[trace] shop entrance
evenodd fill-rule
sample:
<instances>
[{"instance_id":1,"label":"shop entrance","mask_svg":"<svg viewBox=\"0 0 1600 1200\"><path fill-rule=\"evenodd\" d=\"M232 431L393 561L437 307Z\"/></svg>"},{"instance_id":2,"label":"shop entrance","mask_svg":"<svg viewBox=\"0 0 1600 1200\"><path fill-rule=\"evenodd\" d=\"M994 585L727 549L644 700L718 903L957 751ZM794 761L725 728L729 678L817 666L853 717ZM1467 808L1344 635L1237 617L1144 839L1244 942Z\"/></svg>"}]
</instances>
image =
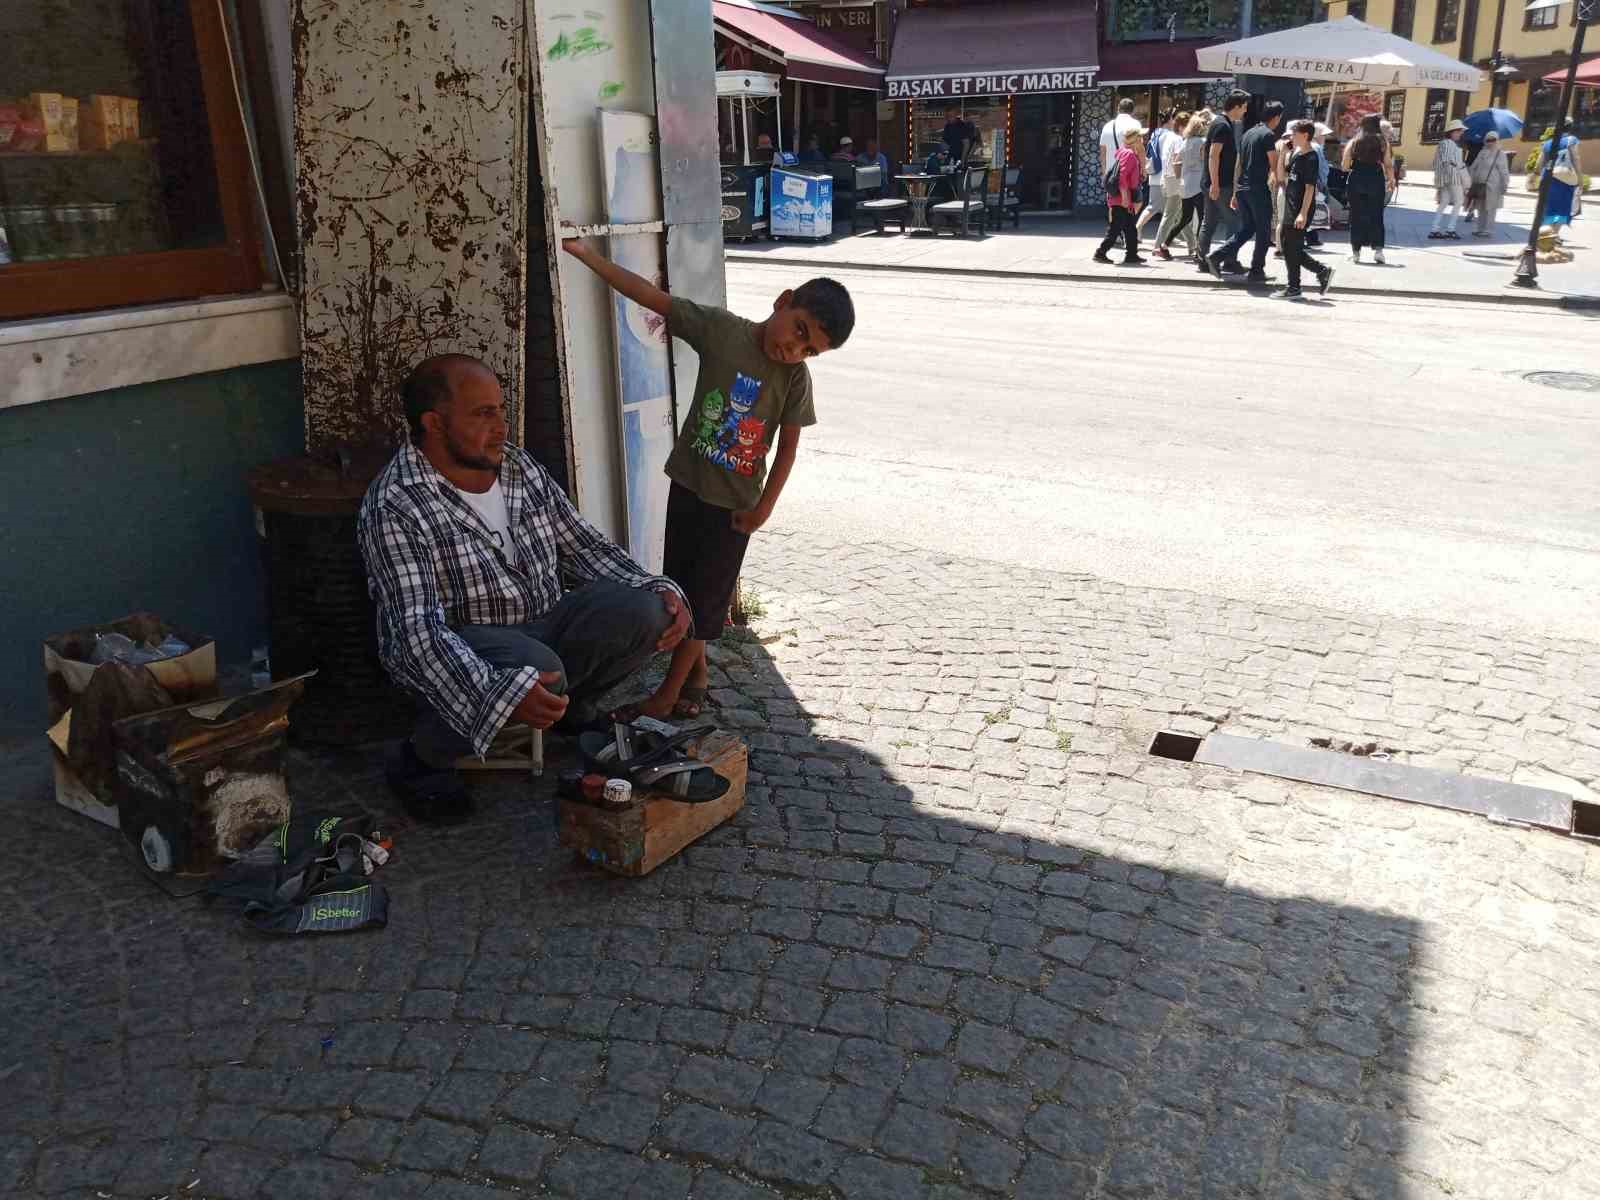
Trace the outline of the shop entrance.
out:
<instances>
[{"instance_id":1,"label":"shop entrance","mask_svg":"<svg viewBox=\"0 0 1600 1200\"><path fill-rule=\"evenodd\" d=\"M907 124L908 161L921 163L942 147L948 108L952 107L979 132L975 157L994 163L997 141L1002 142L1005 166L1022 170L1019 186L1023 204L1032 209L1071 208L1075 162L1075 131L1080 109L1080 93L1053 93L963 99L955 101L911 101Z\"/></svg>"}]
</instances>

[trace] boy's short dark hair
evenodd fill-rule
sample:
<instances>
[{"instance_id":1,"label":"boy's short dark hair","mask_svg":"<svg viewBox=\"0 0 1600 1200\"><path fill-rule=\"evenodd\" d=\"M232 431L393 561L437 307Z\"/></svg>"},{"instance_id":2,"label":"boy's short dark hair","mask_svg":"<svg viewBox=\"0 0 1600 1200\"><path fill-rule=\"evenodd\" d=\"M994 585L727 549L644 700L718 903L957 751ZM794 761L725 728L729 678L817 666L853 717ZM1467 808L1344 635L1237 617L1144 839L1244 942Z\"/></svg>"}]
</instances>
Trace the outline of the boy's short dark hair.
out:
<instances>
[{"instance_id":1,"label":"boy's short dark hair","mask_svg":"<svg viewBox=\"0 0 1600 1200\"><path fill-rule=\"evenodd\" d=\"M1285 111L1285 107L1281 101L1271 100L1262 107L1261 119L1265 122L1281 117Z\"/></svg>"},{"instance_id":2,"label":"boy's short dark hair","mask_svg":"<svg viewBox=\"0 0 1600 1200\"><path fill-rule=\"evenodd\" d=\"M807 281L793 292L791 302L793 306L803 309L812 316L828 338L830 348L837 349L847 341L855 325L855 312L852 299L844 286L830 278L819 277Z\"/></svg>"},{"instance_id":3,"label":"boy's short dark hair","mask_svg":"<svg viewBox=\"0 0 1600 1200\"><path fill-rule=\"evenodd\" d=\"M1242 106L1248 106L1252 98L1249 92L1236 88L1228 94L1222 106L1223 110L1227 111Z\"/></svg>"},{"instance_id":4,"label":"boy's short dark hair","mask_svg":"<svg viewBox=\"0 0 1600 1200\"><path fill-rule=\"evenodd\" d=\"M1306 119L1301 119L1293 121L1289 125L1289 133L1304 133L1308 135L1314 134L1315 125L1313 121Z\"/></svg>"}]
</instances>

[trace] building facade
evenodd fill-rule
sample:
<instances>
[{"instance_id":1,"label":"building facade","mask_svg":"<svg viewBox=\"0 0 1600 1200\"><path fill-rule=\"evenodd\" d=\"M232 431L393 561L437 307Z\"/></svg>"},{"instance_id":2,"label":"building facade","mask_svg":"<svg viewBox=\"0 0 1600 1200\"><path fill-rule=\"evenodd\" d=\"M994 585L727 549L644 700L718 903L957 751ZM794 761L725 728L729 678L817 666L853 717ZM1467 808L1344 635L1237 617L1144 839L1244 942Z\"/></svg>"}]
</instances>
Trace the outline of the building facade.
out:
<instances>
[{"instance_id":1,"label":"building facade","mask_svg":"<svg viewBox=\"0 0 1600 1200\"><path fill-rule=\"evenodd\" d=\"M1510 109L1524 120L1523 137L1502 142L1512 153L1513 170L1520 170L1529 152L1553 123L1560 85L1543 83L1543 76L1565 67L1573 33L1575 4L1528 13L1522 0L1334 0L1327 7L1329 17L1353 16L1479 67L1486 75L1476 93L1421 89L1397 89L1376 93L1357 93L1335 103L1336 111L1356 115L1374 110L1387 117L1399 134L1395 148L1413 170L1427 170L1447 121L1489 106ZM1600 137L1600 89L1579 89L1574 102L1575 131L1582 138ZM1326 90L1307 90L1313 99L1326 103Z\"/></svg>"}]
</instances>

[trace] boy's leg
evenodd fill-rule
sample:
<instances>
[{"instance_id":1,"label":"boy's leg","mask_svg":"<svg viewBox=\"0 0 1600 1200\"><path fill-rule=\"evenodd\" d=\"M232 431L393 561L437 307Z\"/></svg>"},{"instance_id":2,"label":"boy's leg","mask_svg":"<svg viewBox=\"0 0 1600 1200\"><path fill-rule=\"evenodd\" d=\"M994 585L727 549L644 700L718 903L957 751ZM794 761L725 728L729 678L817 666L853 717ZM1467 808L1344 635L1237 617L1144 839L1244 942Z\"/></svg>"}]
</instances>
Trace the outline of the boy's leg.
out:
<instances>
[{"instance_id":1,"label":"boy's leg","mask_svg":"<svg viewBox=\"0 0 1600 1200\"><path fill-rule=\"evenodd\" d=\"M656 692L638 706L643 714L662 719L671 716L679 702L685 685L704 687L708 680L705 645L721 636L750 535L733 530L731 511L706 503L674 481L669 495L664 572L681 586L688 597L694 623L693 636L685 640L674 654L668 675Z\"/></svg>"}]
</instances>

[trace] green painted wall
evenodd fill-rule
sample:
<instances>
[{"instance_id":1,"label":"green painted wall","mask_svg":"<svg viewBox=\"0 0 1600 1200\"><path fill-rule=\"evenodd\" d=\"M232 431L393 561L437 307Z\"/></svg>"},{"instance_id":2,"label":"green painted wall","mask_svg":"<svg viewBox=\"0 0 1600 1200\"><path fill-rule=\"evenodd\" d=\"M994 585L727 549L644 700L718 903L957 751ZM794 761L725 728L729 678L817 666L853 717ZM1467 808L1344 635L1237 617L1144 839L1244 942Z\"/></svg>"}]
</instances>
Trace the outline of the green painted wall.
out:
<instances>
[{"instance_id":1,"label":"green painted wall","mask_svg":"<svg viewBox=\"0 0 1600 1200\"><path fill-rule=\"evenodd\" d=\"M254 466L304 448L299 361L285 361L0 410L0 610L6 625L0 640L0 736L44 732L44 686L39 647L43 636L143 609L217 637L220 662L239 663L267 639L264 588L245 475Z\"/></svg>"}]
</instances>

